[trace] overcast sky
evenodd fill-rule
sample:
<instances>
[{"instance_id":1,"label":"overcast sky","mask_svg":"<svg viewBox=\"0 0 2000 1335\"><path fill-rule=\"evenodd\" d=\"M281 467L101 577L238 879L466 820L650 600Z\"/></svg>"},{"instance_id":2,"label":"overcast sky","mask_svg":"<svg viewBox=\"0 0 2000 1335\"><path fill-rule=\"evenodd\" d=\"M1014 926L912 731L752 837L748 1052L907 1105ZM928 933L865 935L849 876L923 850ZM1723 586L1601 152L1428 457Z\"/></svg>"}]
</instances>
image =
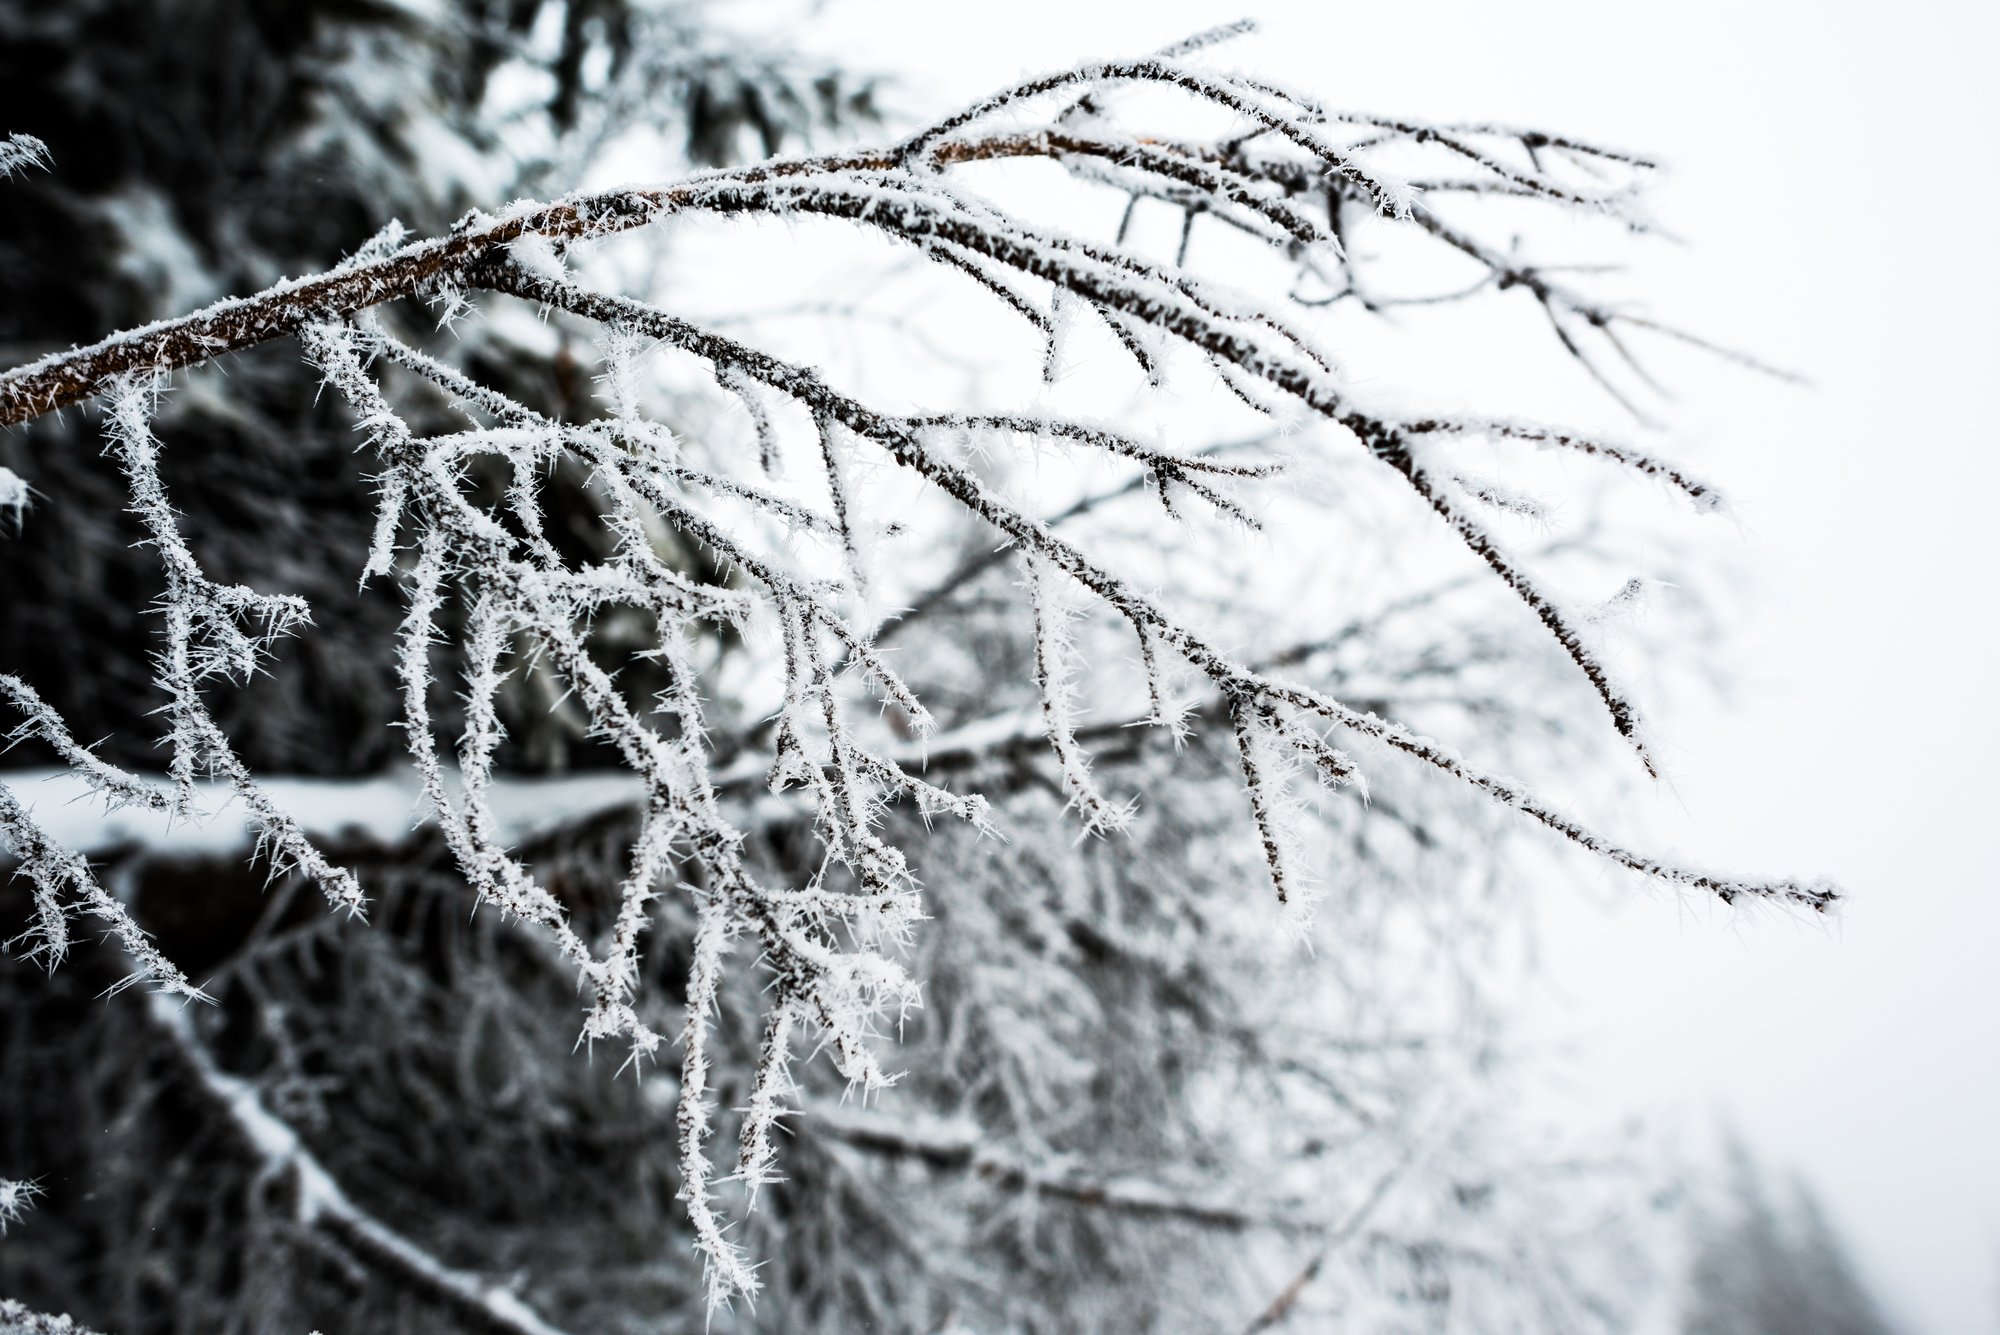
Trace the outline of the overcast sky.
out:
<instances>
[{"instance_id":1,"label":"overcast sky","mask_svg":"<svg viewBox=\"0 0 2000 1335\"><path fill-rule=\"evenodd\" d=\"M2000 267L1994 255L1996 9L1989 4L1676 3L1098 4L1013 0L1001 7L839 1L825 15L858 66L915 70L902 100L925 111L967 100L1018 75L1096 56L1130 55L1245 13L1264 29L1229 57L1345 107L1532 123L1653 151L1672 164L1660 208L1686 246L1662 261L1658 310L1811 374L1817 386L1803 393L1721 371L1681 380L1676 422L1732 496L1740 523L1714 535L1754 577L1732 652L1743 682L1735 708L1694 704L1659 720L1674 774L1654 799L1653 823L1691 860L1745 870L1828 874L1852 890L1851 906L1833 929L1639 898L1609 920L1566 910L1552 925L1551 972L1563 987L1548 1024L1596 1036L1586 1076L1604 1099L1651 1106L1700 1125L1730 1118L1772 1163L1801 1170L1819 1187L1886 1299L1914 1331L2000 1330L2000 960L1993 860L1996 820L1993 599L2000 575L1990 513L2000 477L1991 427Z\"/></svg>"}]
</instances>

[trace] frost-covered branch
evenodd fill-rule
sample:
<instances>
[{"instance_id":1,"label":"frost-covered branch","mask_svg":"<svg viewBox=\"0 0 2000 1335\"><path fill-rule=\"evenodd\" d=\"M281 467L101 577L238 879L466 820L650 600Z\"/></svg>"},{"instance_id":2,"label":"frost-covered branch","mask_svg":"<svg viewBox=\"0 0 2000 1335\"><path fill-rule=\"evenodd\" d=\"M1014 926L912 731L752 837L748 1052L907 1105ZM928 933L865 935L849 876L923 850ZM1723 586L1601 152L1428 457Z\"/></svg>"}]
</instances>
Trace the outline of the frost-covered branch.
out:
<instances>
[{"instance_id":1,"label":"frost-covered branch","mask_svg":"<svg viewBox=\"0 0 2000 1335\"><path fill-rule=\"evenodd\" d=\"M17 174L31 167L45 169L51 165L46 145L36 137L24 134L0 135L0 178Z\"/></svg>"},{"instance_id":2,"label":"frost-covered branch","mask_svg":"<svg viewBox=\"0 0 2000 1335\"><path fill-rule=\"evenodd\" d=\"M1175 590L1154 591L1070 520L1095 498L1048 518L980 459L1052 448L1114 470L1177 520L1189 495L1227 522L1256 528L1282 465L1040 411L891 410L799 363L656 302L592 286L579 259L593 241L691 218L828 220L916 254L1021 317L1051 378L1079 321L1100 320L1150 384L1208 375L1276 430L1316 420L1314 447L1351 455L1471 554L1570 663L1651 773L1637 707L1604 663L1590 616L1574 613L1476 510L1532 510L1503 480L1468 479L1447 457L1463 437L1552 446L1665 482L1705 510L1715 492L1651 451L1531 423L1400 415L1367 403L1286 307L1347 299L1379 307L1350 231L1364 217L1474 262L1486 275L1465 294L1521 287L1534 294L1567 352L1604 379L1595 337L1624 357L1620 327L1654 329L1443 219L1388 164L1415 156L1435 196L1501 196L1642 231L1643 158L1540 132L1343 114L1255 79L1196 67L1205 38L1147 59L1089 66L1022 83L882 150L777 160L662 186L519 204L416 242L392 228L341 266L0 374L0 426L103 398L107 446L164 583L154 681L162 696L168 782L152 785L98 760L22 680L0 677L23 725L105 799L196 819L210 779L244 805L274 873L301 872L338 908L358 915L365 892L260 785L217 720L211 697L245 685L311 618L303 600L212 579L168 494L154 425L167 373L293 336L373 458L376 516L360 579L397 582L405 608L393 648L406 742L425 808L471 894L542 940L583 996L582 1041L619 1043L635 1064L678 1035L674 1158L712 1309L760 1288L742 1226L779 1167L798 1054L811 1046L864 1099L893 1085L882 1042L921 998L904 958L926 911L896 806L990 831L986 800L941 783L950 755L1033 741L1053 759L1061 796L1086 834L1125 829L1139 801L1106 796L1091 771L1084 631L1136 645L1146 684L1140 723L1182 742L1189 719L1229 731L1241 824L1254 832L1279 903L1301 934L1324 887L1312 864L1310 799L1367 793L1348 747L1357 737L1537 823L1597 857L1673 886L1826 911L1831 885L1711 874L1625 849L1525 787L1296 670L1309 653L1245 663ZM1041 725L944 736L868 610L883 571L870 488L883 475L909 479L992 553L930 583L917 616L1003 558L1021 562L1030 663L1017 686ZM639 783L638 823L598 915L508 838L493 801L507 743L503 694L528 676L547 685ZM499 310L519 301L596 342L598 404L568 412L535 406L396 332L400 302L433 301L455 312L473 299ZM246 1084L215 1067L178 1011L158 1001L151 1012L270 1168L295 1178L303 1223L327 1225L393 1269L532 1330L546 1328L505 1294L434 1261L356 1207ZM967 164L1051 160L1090 186L1181 210L1186 223L1172 261L1117 238L1071 236L978 195ZM192 991L123 908L1 788L0 823L34 889L36 949L53 964L78 906L105 918L146 975L170 990ZM1030 1193L1215 1223L1247 1215L1102 1184L1081 1186L963 1146L888 1144L871 1148L958 1167ZM772 646L754 689L765 709L754 754L714 765L704 645L728 637ZM642 365L669 356L750 418L752 442L688 441L646 413ZM1296 280L1287 300L1244 294L1189 266L1197 217L1267 246ZM763 983L730 1176L718 1167L727 996L740 976ZM1133 87L1166 92L1229 122L1229 132L1194 140L1125 127L1113 107ZM809 832L811 853L759 861L738 792L750 774ZM685 989L675 1001L646 986L664 900L685 911ZM580 469L597 509L588 556L548 516L548 478ZM611 661L596 631L613 618L641 626L644 647ZM1183 676L1197 688L1191 706L1167 687ZM804 479L775 477L785 449Z\"/></svg>"},{"instance_id":3,"label":"frost-covered branch","mask_svg":"<svg viewBox=\"0 0 2000 1335\"><path fill-rule=\"evenodd\" d=\"M4 1237L7 1228L20 1222L42 1190L36 1183L0 1178L0 1237Z\"/></svg>"}]
</instances>

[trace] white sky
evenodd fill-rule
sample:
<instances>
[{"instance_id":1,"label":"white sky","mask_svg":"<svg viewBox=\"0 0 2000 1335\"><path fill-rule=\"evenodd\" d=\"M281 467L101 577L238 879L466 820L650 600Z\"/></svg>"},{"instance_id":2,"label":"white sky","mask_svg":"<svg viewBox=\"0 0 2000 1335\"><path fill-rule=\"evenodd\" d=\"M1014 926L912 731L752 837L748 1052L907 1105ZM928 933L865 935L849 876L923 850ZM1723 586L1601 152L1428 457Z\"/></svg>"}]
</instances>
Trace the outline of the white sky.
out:
<instances>
[{"instance_id":1,"label":"white sky","mask_svg":"<svg viewBox=\"0 0 2000 1335\"><path fill-rule=\"evenodd\" d=\"M904 103L943 110L1032 70L1133 53L1248 12L1265 27L1230 58L1338 104L1427 117L1522 121L1655 152L1672 164L1660 208L1687 248L1665 258L1655 309L1813 375L1818 387L1802 394L1721 371L1682 378L1679 418L1744 522L1714 533L1761 582L1736 646L1753 675L1734 712L1703 705L1658 719L1676 771L1652 818L1692 860L1739 869L1832 874L1853 892L1849 910L1830 932L1774 916L1736 917L1640 899L1608 921L1569 910L1554 922L1549 967L1565 988L1550 1030L1595 1034L1587 1076L1606 1098L1646 1103L1704 1126L1726 1115L1772 1163L1801 1169L1820 1189L1887 1300L1915 1331L2000 1330L2000 957L2000 900L1996 900L1992 601L2000 573L1988 525L2000 472L1985 402L1995 363L2000 267L1992 230L2000 9L1967 3L1685 3L1638 6L1576 0L1360 4L1086 3L1012 0L1002 6L836 0L823 19L858 67L912 70Z\"/></svg>"}]
</instances>

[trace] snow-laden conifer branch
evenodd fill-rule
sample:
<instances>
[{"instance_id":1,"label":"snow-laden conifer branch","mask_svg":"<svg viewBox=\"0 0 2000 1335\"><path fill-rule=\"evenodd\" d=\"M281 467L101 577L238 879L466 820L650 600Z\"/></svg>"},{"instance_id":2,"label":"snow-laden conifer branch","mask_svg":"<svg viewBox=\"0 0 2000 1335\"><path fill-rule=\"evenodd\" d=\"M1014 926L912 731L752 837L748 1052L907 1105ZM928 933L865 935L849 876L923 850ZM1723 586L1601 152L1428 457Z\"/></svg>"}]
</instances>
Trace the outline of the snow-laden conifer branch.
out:
<instances>
[{"instance_id":1,"label":"snow-laden conifer branch","mask_svg":"<svg viewBox=\"0 0 2000 1335\"><path fill-rule=\"evenodd\" d=\"M303 602L211 580L167 497L152 425L163 372L294 335L373 453L379 506L362 579L397 578L406 608L395 650L408 746L427 810L474 896L544 937L583 995L582 1040L621 1043L636 1062L678 1032L677 1152L681 1192L716 1306L759 1285L717 1157L721 996L732 971L766 978L762 1036L736 1127L733 1181L749 1195L782 1177L776 1144L808 1037L863 1097L892 1083L879 1034L920 996L899 956L925 911L906 850L884 834L890 802L988 827L986 803L919 773L933 717L865 623L876 473L905 472L1023 563L1040 737L1085 833L1118 830L1134 809L1095 786L1078 717L1091 702L1076 622L1083 612L1137 640L1147 693L1141 721L1183 737L1191 705L1232 731L1247 809L1279 900L1302 932L1318 887L1302 840L1309 792L1361 783L1334 732L1391 748L1617 864L1677 886L1827 909L1832 887L1714 875L1633 853L1438 742L1280 671L1240 662L1168 595L1145 592L1102 552L1031 510L955 450L970 435L999 453L1048 442L1138 474L1105 496L1149 485L1171 515L1185 492L1252 527L1276 463L1141 439L1116 427L1036 412L887 411L837 388L818 372L643 300L589 288L564 259L587 241L687 217L829 219L918 254L1023 317L1055 378L1077 320L1100 318L1150 382L1204 364L1250 410L1283 423L1315 417L1474 554L1565 652L1644 760L1636 709L1603 665L1584 624L1483 526L1466 501L1503 504L1506 482L1463 484L1437 461L1461 435L1550 445L1659 479L1710 507L1713 490L1645 450L1529 424L1394 416L1367 406L1281 303L1249 296L1187 267L1202 218L1268 245L1306 283L1337 272L1345 296L1373 304L1362 253L1342 240L1362 215L1471 259L1485 274L1466 294L1525 287L1573 355L1602 376L1594 332L1622 357L1615 325L1652 329L1438 215L1383 166L1392 149L1436 163L1436 193L1496 194L1645 228L1635 200L1644 160L1538 132L1337 114L1285 89L1184 64L1206 37L1147 60L1096 65L1026 82L881 151L772 161L659 187L520 204L423 241L388 232L338 267L0 375L0 425L105 394L109 443L166 580L159 661L170 784L155 788L96 761L22 682L0 681L36 735L106 798L196 815L198 782L218 776L246 807L275 868L302 870L341 908L359 911L362 888L323 856L242 766L203 694L245 682L284 636L308 626ZM644 787L640 818L605 920L589 924L507 837L492 805L505 740L500 697L526 672L550 681ZM541 412L394 334L374 309L400 300L521 300L598 336L601 409L582 421ZM747 767L818 839L817 863L786 884L754 869L711 761L700 646L724 631L775 645L767 753ZM980 198L956 167L1025 158L1052 159L1085 182L1180 209L1187 223L1171 262L1117 239L1072 236ZM15 797L0 789L0 821L34 887L39 951L54 962L78 904L105 918L154 982L191 991L77 857L48 841ZM683 439L647 414L643 366L657 352L691 362L749 415L753 447ZM1113 112L1121 89L1162 88L1234 120L1231 132L1201 141L1127 130ZM666 895L686 896L693 922L685 999L678 1005L643 988L645 953ZM563 462L583 469L599 508L596 556L574 557L547 528L543 482ZM656 688L644 699L603 655L594 630L612 614L642 616ZM381 372L392 365L465 420L460 430L419 429ZM788 442L818 456L824 496L804 499L776 473ZM441 739L436 697L461 696L456 744ZM924 597L945 597L988 563L973 562ZM432 659L444 644L463 679L438 681ZM482 499L480 470L504 469L503 495ZM877 706L912 740L886 743ZM1168 680L1185 672L1198 698L1181 702ZM811 422L810 439L786 441L792 418Z\"/></svg>"},{"instance_id":2,"label":"snow-laden conifer branch","mask_svg":"<svg viewBox=\"0 0 2000 1335\"><path fill-rule=\"evenodd\" d=\"M186 1011L167 998L155 996L147 1009L154 1028L166 1039L196 1092L219 1109L266 1179L284 1180L291 1190L293 1221L307 1229L321 1231L360 1257L385 1278L507 1335L563 1335L509 1287L453 1266L354 1201L290 1124L269 1110L255 1085L222 1069L208 1051Z\"/></svg>"}]
</instances>

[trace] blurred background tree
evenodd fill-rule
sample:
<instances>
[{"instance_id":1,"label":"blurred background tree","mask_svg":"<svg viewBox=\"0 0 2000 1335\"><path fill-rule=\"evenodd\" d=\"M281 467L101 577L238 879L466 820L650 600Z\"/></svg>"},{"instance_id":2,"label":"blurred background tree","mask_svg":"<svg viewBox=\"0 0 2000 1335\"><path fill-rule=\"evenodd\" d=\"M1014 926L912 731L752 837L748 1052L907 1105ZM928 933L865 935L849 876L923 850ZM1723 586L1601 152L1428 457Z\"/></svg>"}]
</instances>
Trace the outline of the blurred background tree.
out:
<instances>
[{"instance_id":1,"label":"blurred background tree","mask_svg":"<svg viewBox=\"0 0 2000 1335\"><path fill-rule=\"evenodd\" d=\"M1687 1276L1680 1329L1687 1335L1890 1335L1897 1328L1888 1320L1810 1187L1795 1179L1774 1185L1740 1142L1730 1141L1726 1171L1691 1213L1694 1249Z\"/></svg>"}]
</instances>

